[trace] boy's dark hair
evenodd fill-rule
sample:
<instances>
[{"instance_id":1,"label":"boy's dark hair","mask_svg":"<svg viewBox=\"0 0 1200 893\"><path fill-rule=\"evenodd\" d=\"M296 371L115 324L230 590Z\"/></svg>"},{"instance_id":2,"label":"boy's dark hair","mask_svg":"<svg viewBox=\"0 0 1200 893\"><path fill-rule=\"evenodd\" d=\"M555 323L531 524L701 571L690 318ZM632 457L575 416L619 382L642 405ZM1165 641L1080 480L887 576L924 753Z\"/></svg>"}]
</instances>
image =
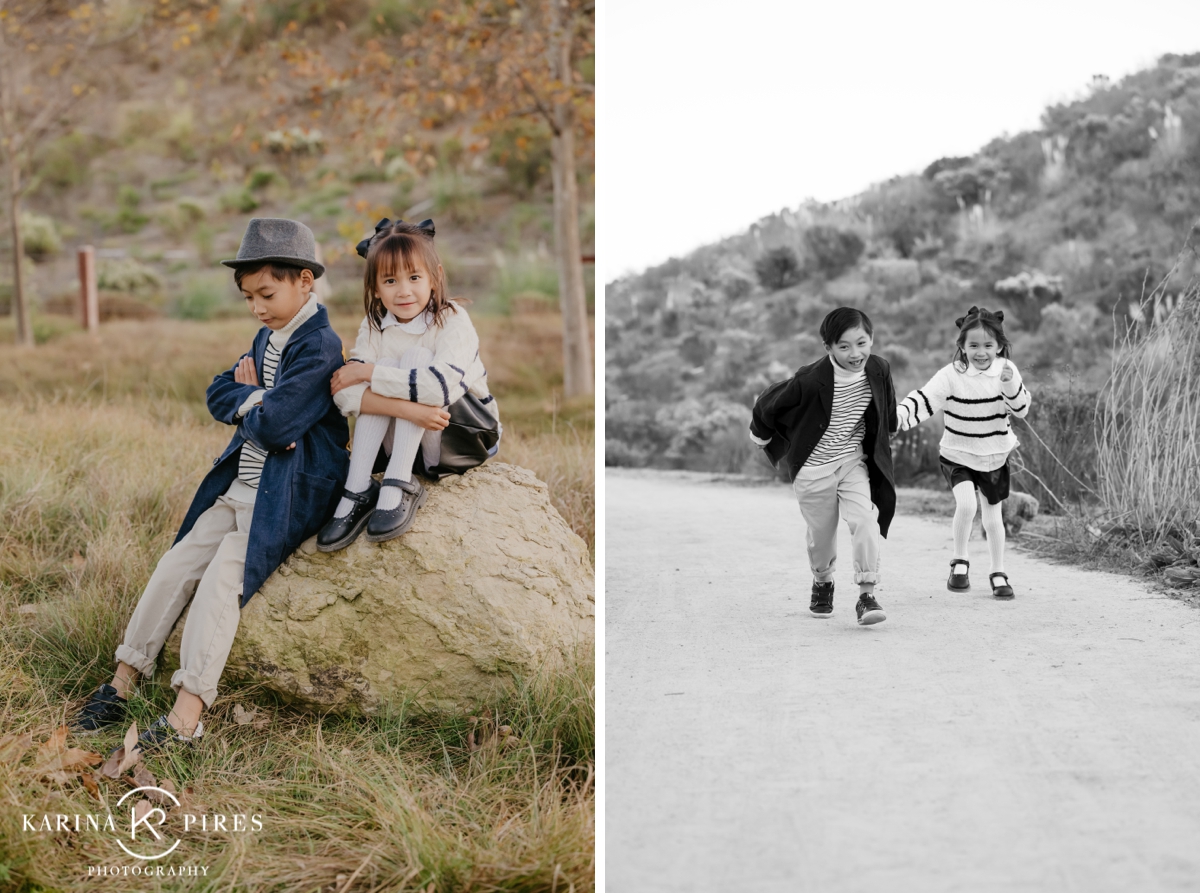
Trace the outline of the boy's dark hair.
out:
<instances>
[{"instance_id":1,"label":"boy's dark hair","mask_svg":"<svg viewBox=\"0 0 1200 893\"><path fill-rule=\"evenodd\" d=\"M258 264L249 264L235 268L234 273L235 282L239 289L245 276L261 271L265 268L273 278L279 281L297 282L305 267L277 262L265 262Z\"/></svg>"},{"instance_id":2,"label":"boy's dark hair","mask_svg":"<svg viewBox=\"0 0 1200 893\"><path fill-rule=\"evenodd\" d=\"M857 326L861 326L869 337L873 335L873 326L868 316L863 312L854 308L846 307L839 307L827 314L821 324L819 333L823 344L828 347L837 342L846 331Z\"/></svg>"},{"instance_id":3,"label":"boy's dark hair","mask_svg":"<svg viewBox=\"0 0 1200 893\"><path fill-rule=\"evenodd\" d=\"M982 328L996 340L998 347L997 356L1009 359L1011 344L1003 329L1004 311L991 312L984 308L972 306L963 317L957 318L955 322L959 329L952 361L955 368L961 372L966 370L969 364L964 348L967 335L972 329Z\"/></svg>"},{"instance_id":4,"label":"boy's dark hair","mask_svg":"<svg viewBox=\"0 0 1200 893\"><path fill-rule=\"evenodd\" d=\"M430 231L415 224L397 221L373 236L366 257L367 265L364 277L364 309L372 327L379 331L387 309L378 296L377 287L380 280L389 276L416 269L417 264L424 267L431 280L431 296L426 309L432 316L434 325L442 326L446 312L457 312L448 295L448 285Z\"/></svg>"}]
</instances>

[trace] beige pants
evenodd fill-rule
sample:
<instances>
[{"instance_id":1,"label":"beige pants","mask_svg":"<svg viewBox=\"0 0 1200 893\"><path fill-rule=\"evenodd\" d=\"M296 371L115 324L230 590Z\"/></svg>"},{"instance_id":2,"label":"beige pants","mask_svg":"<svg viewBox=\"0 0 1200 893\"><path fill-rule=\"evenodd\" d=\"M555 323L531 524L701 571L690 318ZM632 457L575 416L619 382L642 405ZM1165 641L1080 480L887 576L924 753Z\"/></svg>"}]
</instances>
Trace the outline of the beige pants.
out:
<instances>
[{"instance_id":1,"label":"beige pants","mask_svg":"<svg viewBox=\"0 0 1200 893\"><path fill-rule=\"evenodd\" d=\"M239 622L245 560L254 504L254 490L236 480L229 491L199 517L190 532L161 558L131 618L122 644L117 648L116 657L145 675L153 674L156 659L179 616L191 600L191 608L182 634L180 668L172 675L171 686L176 692L181 688L200 697L209 708L217 696L217 685L230 651Z\"/></svg>"},{"instance_id":2,"label":"beige pants","mask_svg":"<svg viewBox=\"0 0 1200 893\"><path fill-rule=\"evenodd\" d=\"M793 486L807 528L806 539L811 570L816 581L827 582L833 579L837 554L836 540L839 517L844 518L850 528L855 583L878 583L880 534L878 524L878 510L871 500L868 471L864 459L859 455L848 458L826 476L813 480L795 479Z\"/></svg>"}]
</instances>

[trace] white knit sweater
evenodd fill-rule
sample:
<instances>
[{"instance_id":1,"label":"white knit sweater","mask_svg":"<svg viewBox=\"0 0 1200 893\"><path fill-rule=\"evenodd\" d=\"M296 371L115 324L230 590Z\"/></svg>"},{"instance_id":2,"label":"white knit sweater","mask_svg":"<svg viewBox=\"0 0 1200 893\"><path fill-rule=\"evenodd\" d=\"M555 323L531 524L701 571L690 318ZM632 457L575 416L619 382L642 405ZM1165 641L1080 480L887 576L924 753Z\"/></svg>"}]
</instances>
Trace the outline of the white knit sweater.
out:
<instances>
[{"instance_id":1,"label":"white knit sweater","mask_svg":"<svg viewBox=\"0 0 1200 893\"><path fill-rule=\"evenodd\" d=\"M387 314L381 331L376 331L364 317L350 358L375 365L369 385L365 382L345 388L334 395L334 401L343 415L358 415L362 398L368 386L376 394L434 406L449 406L469 391L475 395L497 419L497 404L488 389L486 372L479 355L479 339L465 309L456 304L457 312L449 311L443 315L443 326L430 325L425 314L404 324ZM403 369L378 365L376 361L388 357L398 360L408 349L422 345L434 353L434 363L415 369Z\"/></svg>"},{"instance_id":2,"label":"white knit sweater","mask_svg":"<svg viewBox=\"0 0 1200 893\"><path fill-rule=\"evenodd\" d=\"M1009 416L1027 417L1031 398L1015 365L1007 361L1014 378L1006 383L999 378L1006 361L998 357L982 374L970 367L963 373L950 364L940 369L926 385L913 391L898 404L897 411L900 430L906 430L926 420L939 410L944 410L945 430L939 446L944 454L950 453L955 457L978 457L986 462L988 457L1009 454L1019 443L1010 425Z\"/></svg>"}]
</instances>

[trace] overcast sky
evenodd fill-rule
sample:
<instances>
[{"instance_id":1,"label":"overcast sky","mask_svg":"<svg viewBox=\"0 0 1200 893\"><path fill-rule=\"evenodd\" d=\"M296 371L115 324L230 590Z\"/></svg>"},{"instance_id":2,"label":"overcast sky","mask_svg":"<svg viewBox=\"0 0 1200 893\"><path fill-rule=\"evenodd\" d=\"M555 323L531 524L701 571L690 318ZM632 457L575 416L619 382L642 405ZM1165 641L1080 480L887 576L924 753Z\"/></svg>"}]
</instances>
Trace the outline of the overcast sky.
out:
<instances>
[{"instance_id":1,"label":"overcast sky","mask_svg":"<svg viewBox=\"0 0 1200 893\"><path fill-rule=\"evenodd\" d=\"M800 204L807 196L826 202L851 195L891 176L919 171L938 157L973 153L995 136L1037 128L1045 105L1078 96L1095 74L1118 78L1153 63L1160 54L1200 52L1200 1L1158 0L1118 3L1043 0L980 4L912 0L885 3L680 0L605 0L600 26L597 211L600 282L653 265L745 228L763 215Z\"/></svg>"}]
</instances>

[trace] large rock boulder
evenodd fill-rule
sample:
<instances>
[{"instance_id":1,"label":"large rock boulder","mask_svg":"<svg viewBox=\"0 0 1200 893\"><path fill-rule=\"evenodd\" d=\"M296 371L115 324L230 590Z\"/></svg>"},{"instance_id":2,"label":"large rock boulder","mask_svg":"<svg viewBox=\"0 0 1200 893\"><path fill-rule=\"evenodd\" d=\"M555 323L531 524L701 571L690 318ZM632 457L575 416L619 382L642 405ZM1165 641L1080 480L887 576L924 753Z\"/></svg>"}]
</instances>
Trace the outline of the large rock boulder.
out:
<instances>
[{"instance_id":1,"label":"large rock boulder","mask_svg":"<svg viewBox=\"0 0 1200 893\"><path fill-rule=\"evenodd\" d=\"M411 529L399 539L377 545L361 538L340 553L319 553L311 539L274 573L242 611L237 635L221 681L257 681L301 707L332 712L374 712L383 702L408 700L428 709L465 710L495 695L519 675L528 675L566 660L590 660L594 636L594 576L586 544L572 532L549 501L547 486L525 469L496 462L429 485L429 497ZM176 667L185 612L163 650L163 668L168 672Z\"/></svg>"}]
</instances>

